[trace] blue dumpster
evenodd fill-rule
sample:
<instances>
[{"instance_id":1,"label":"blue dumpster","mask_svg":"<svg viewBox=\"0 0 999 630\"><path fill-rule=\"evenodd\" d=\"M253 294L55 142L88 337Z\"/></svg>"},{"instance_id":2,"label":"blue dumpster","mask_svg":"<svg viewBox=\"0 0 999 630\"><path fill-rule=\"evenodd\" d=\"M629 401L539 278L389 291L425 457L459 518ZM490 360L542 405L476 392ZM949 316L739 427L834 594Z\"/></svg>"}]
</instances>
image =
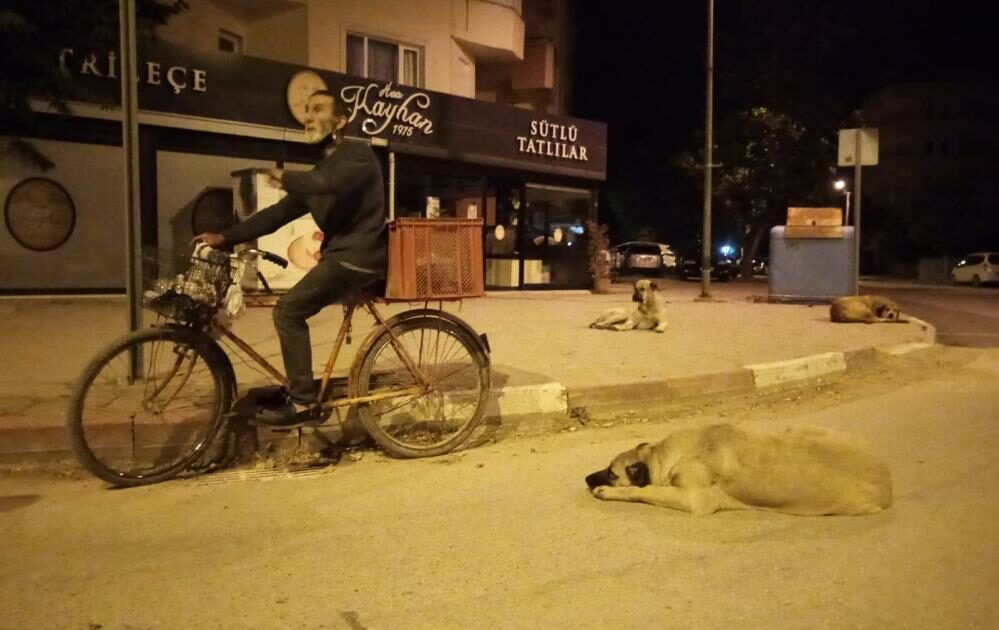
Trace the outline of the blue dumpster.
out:
<instances>
[{"instance_id":1,"label":"blue dumpster","mask_svg":"<svg viewBox=\"0 0 999 630\"><path fill-rule=\"evenodd\" d=\"M786 236L786 226L775 226L770 233L769 276L769 301L827 302L835 298L853 294L855 273L853 259L855 233L853 226L844 226L839 229L841 235L834 238L794 238Z\"/></svg>"}]
</instances>

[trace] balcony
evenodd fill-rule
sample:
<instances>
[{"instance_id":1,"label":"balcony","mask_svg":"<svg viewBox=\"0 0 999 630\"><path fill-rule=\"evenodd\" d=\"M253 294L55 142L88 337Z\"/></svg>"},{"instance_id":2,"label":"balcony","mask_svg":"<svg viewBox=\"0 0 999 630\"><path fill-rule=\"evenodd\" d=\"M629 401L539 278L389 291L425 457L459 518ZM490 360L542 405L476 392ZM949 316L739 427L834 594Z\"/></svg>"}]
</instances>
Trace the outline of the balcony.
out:
<instances>
[{"instance_id":1,"label":"balcony","mask_svg":"<svg viewBox=\"0 0 999 630\"><path fill-rule=\"evenodd\" d=\"M506 63L522 60L524 56L524 24L521 14L520 0L453 0L453 37L457 43L478 61L494 63Z\"/></svg>"},{"instance_id":2,"label":"balcony","mask_svg":"<svg viewBox=\"0 0 999 630\"><path fill-rule=\"evenodd\" d=\"M545 89L549 90L553 89L555 82L555 44L550 41L532 41L525 44L524 61L513 66L512 75L512 90L519 91Z\"/></svg>"}]
</instances>

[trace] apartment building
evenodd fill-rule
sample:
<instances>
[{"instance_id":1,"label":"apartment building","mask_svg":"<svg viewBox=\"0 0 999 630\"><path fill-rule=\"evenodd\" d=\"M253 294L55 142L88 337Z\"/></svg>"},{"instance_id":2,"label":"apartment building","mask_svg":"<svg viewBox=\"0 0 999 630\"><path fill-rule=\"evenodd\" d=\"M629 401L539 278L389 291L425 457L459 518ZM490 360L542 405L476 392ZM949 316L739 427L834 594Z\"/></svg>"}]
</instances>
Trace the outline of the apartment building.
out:
<instances>
[{"instance_id":1,"label":"apartment building","mask_svg":"<svg viewBox=\"0 0 999 630\"><path fill-rule=\"evenodd\" d=\"M138 53L142 241L147 246L181 252L194 233L239 219L233 208L259 207L260 200L241 199L256 170L277 166L307 170L316 157L301 132L301 103L315 89L330 89L353 108L346 135L370 142L383 163L391 215L483 218L487 289L586 287L585 221L595 215L596 188L606 175L606 124L567 116L572 48L570 0L189 0L190 8L159 29L157 40ZM0 291L115 291L124 286L124 231L119 110L73 102L71 117L44 112L26 136L56 162L56 168L43 174L20 164L6 164L0 175L0 197L6 199L7 230L0 234L0 257L8 267ZM62 71L100 97L116 100L119 89L117 51L69 49L55 45ZM295 239L295 231L278 236L282 247Z\"/></svg>"},{"instance_id":2,"label":"apartment building","mask_svg":"<svg viewBox=\"0 0 999 630\"><path fill-rule=\"evenodd\" d=\"M863 184L865 203L870 202L872 210L895 218L884 230L876 255L886 259L882 265L886 268L896 254L890 244L912 240L924 251L928 241L935 241L938 254L963 255L965 248L991 247L988 236L995 237L996 217L999 213L999 186L994 174L999 163L999 85L994 82L951 82L947 83L911 83L891 85L873 94L863 105L865 124L879 129L879 165L865 170ZM909 229L905 218L919 214L922 234L904 238ZM945 278L951 259L944 259L936 275Z\"/></svg>"}]
</instances>

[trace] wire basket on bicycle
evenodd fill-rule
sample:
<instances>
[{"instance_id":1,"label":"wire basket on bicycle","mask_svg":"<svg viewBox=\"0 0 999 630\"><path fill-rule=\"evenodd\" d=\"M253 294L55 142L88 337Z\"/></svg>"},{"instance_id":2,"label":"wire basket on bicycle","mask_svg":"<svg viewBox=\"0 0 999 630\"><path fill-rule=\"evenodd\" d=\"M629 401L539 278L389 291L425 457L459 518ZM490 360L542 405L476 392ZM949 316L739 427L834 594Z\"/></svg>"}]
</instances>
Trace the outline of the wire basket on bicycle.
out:
<instances>
[{"instance_id":1,"label":"wire basket on bicycle","mask_svg":"<svg viewBox=\"0 0 999 630\"><path fill-rule=\"evenodd\" d=\"M158 314L186 325L199 325L208 323L225 301L228 289L232 283L235 271L229 257L226 253L199 245L191 255L178 255L165 250L152 250L143 254L143 305Z\"/></svg>"}]
</instances>

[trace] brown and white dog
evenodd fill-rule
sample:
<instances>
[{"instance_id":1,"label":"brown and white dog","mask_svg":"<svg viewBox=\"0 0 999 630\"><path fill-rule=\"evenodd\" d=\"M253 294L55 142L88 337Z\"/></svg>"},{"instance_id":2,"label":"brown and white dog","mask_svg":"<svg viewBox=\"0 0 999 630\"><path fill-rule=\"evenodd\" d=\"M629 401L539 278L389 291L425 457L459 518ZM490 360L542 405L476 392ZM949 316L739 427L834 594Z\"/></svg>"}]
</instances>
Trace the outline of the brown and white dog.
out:
<instances>
[{"instance_id":1,"label":"brown and white dog","mask_svg":"<svg viewBox=\"0 0 999 630\"><path fill-rule=\"evenodd\" d=\"M638 306L632 310L621 308L610 309L602 314L588 326L592 328L622 331L634 329L646 330L650 329L660 333L665 332L668 324L666 318L664 302L658 298L657 291L658 287L655 282L647 279L635 281L632 301L638 302Z\"/></svg>"},{"instance_id":2,"label":"brown and white dog","mask_svg":"<svg viewBox=\"0 0 999 630\"><path fill-rule=\"evenodd\" d=\"M721 510L754 509L800 515L858 515L876 513L888 507L892 499L892 483L889 469L883 462L863 449L854 438L821 429L797 427L767 433L727 424L675 431L657 444L644 443L615 457L609 467L586 476L586 482L593 495L600 499L639 502L705 515Z\"/></svg>"},{"instance_id":3,"label":"brown and white dog","mask_svg":"<svg viewBox=\"0 0 999 630\"><path fill-rule=\"evenodd\" d=\"M901 319L901 312L898 304L888 298L876 295L860 295L837 298L830 305L830 317L832 322L841 323L908 323L908 320Z\"/></svg>"}]
</instances>

